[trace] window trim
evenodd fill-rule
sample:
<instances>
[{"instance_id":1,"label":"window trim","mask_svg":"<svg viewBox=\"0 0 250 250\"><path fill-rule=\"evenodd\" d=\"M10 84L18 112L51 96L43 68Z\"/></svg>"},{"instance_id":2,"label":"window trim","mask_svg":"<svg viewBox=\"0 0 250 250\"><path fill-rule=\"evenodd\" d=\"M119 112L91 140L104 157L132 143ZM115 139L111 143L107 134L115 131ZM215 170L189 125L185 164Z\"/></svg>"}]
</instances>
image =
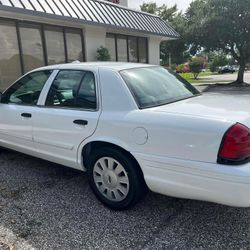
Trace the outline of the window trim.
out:
<instances>
[{"instance_id":1,"label":"window trim","mask_svg":"<svg viewBox=\"0 0 250 250\"><path fill-rule=\"evenodd\" d=\"M54 70L52 69L45 69L43 70L35 70L28 72L19 78L5 90L2 94L3 97L15 84L16 84L21 80L27 76L34 73L37 73L45 71L51 71L51 73L49 77L45 83L42 89L41 90L38 100L36 104L30 104L16 103L2 102L2 99L0 103L2 105L13 105L18 106L35 107L39 107L39 102L43 95L43 91L46 86L49 82L50 80L53 76Z\"/></svg>"},{"instance_id":2,"label":"window trim","mask_svg":"<svg viewBox=\"0 0 250 250\"><path fill-rule=\"evenodd\" d=\"M48 66L47 54L45 37L45 33L46 27L56 28L60 28L66 31L76 32L80 35L81 39L82 46L81 46L83 57L83 62L87 61L86 60L86 55L84 39L84 33L82 28L69 26L49 24L41 22L22 20L21 20L13 18L4 17L0 17L0 22L2 21L6 21L12 23L16 28L17 39L19 51L20 59L21 72L22 76L19 79L27 73L31 72L32 71L26 72L25 73L24 58L22 49L22 45L20 33L20 27L22 27L22 25L35 26L40 30L41 34L41 39L43 50L43 57L45 65L43 66ZM66 42L66 40L64 44L67 54L67 49L68 47ZM67 63L66 53L65 55L65 63Z\"/></svg>"},{"instance_id":3,"label":"window trim","mask_svg":"<svg viewBox=\"0 0 250 250\"><path fill-rule=\"evenodd\" d=\"M48 65L46 46L44 30L43 28L44 28L42 23L36 23L24 21L19 21L17 20L19 36L19 38L18 42L20 42L20 46L22 51L22 54L19 56L22 56L22 64L23 62L22 68L24 72L22 72L22 75L25 71L25 63L23 49L23 44L21 34L21 29L24 28L29 28L33 29L38 30L40 34L41 42L42 50L41 48L42 54L43 65L41 67L45 65L46 66ZM28 72L32 71L30 70L26 71Z\"/></svg>"},{"instance_id":4,"label":"window trim","mask_svg":"<svg viewBox=\"0 0 250 250\"><path fill-rule=\"evenodd\" d=\"M134 92L133 90L126 81L122 75L122 72L125 71L130 70L135 68L129 68L124 70L124 69L119 71L119 74L129 91L136 104L138 109L141 110L142 110L159 107L162 106L167 105L178 102L184 100L190 99L195 97L200 96L203 94L194 87L197 91L198 93L192 96L180 99L157 105L157 106L154 105L150 106L152 105L145 107L141 107L140 103L138 102L138 98L136 97ZM152 66L137 67L136 69L149 68L164 68L161 66L154 65ZM187 83L191 85L189 82L184 79Z\"/></svg>"},{"instance_id":5,"label":"window trim","mask_svg":"<svg viewBox=\"0 0 250 250\"><path fill-rule=\"evenodd\" d=\"M76 69L69 68L71 69L60 69L56 70L56 72L48 87L48 88L44 94L44 98L43 103L38 105L38 107L43 108L54 109L67 110L82 111L93 112L97 112L100 110L99 91L99 86L98 77L95 71L92 71L88 69L84 70L85 69L80 69L74 68ZM85 74L89 72L93 74L95 82L95 87L96 105L96 109L91 109L76 107L71 107L53 106L47 106L46 103L47 98L52 85L54 82L54 81L60 72L62 72L63 71L81 71L85 72Z\"/></svg>"},{"instance_id":6,"label":"window trim","mask_svg":"<svg viewBox=\"0 0 250 250\"><path fill-rule=\"evenodd\" d=\"M64 43L64 44L66 51L65 53L66 57L66 61L64 62L69 63L69 56L68 52L69 52L68 48L67 39L67 34L76 34L80 36L81 45L82 53L82 59L84 63L85 61L85 52L84 45L85 47L84 41L84 37L83 30L81 29L65 27L63 27Z\"/></svg>"},{"instance_id":7,"label":"window trim","mask_svg":"<svg viewBox=\"0 0 250 250\"><path fill-rule=\"evenodd\" d=\"M108 35L113 37L115 41L115 51L116 55L115 55L117 63L118 61L118 44L117 40L119 39L119 36L124 36L126 40L126 46L127 58L127 62L130 62L129 49L129 38L136 38L137 48L137 63L140 63L139 43L139 39L145 39L146 55L146 63L144 64L148 64L149 62L149 48L148 37L137 36L121 34L119 33L113 33L107 32L106 34L106 38L110 38L112 37L107 37Z\"/></svg>"},{"instance_id":8,"label":"window trim","mask_svg":"<svg viewBox=\"0 0 250 250\"><path fill-rule=\"evenodd\" d=\"M44 45L44 52L46 65L52 66L53 65L59 64L60 63L53 64L49 64L49 59L48 46L48 40L49 40L47 36L46 31L54 31L60 33L60 32L62 33L63 43L63 48L64 64L67 60L67 53L65 43L66 42L64 38L64 29L62 26L61 28L57 26L50 25L46 25L42 24L42 37Z\"/></svg>"}]
</instances>

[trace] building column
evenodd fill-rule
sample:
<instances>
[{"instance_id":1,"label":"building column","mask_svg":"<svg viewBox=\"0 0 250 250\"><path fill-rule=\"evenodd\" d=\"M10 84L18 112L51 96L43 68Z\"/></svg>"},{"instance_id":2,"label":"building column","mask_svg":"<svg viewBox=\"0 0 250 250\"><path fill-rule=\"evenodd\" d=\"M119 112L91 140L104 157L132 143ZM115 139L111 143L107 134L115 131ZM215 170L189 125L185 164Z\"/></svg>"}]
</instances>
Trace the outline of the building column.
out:
<instances>
[{"instance_id":1,"label":"building column","mask_svg":"<svg viewBox=\"0 0 250 250\"><path fill-rule=\"evenodd\" d=\"M89 26L85 28L84 32L85 50L85 57L87 62L90 61L96 61L96 53L97 49L101 46L105 47L106 29L107 28L101 27Z\"/></svg>"},{"instance_id":2,"label":"building column","mask_svg":"<svg viewBox=\"0 0 250 250\"><path fill-rule=\"evenodd\" d=\"M162 40L162 38L160 37L150 36L148 40L148 54L149 64L159 65L160 63L160 44Z\"/></svg>"}]
</instances>

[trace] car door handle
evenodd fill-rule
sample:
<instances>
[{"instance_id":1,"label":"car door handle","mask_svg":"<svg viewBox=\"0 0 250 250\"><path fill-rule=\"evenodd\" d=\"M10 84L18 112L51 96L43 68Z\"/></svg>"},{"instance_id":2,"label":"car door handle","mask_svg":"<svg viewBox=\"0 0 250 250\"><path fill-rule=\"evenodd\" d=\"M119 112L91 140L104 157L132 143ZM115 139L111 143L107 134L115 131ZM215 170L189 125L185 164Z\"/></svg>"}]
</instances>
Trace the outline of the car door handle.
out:
<instances>
[{"instance_id":1,"label":"car door handle","mask_svg":"<svg viewBox=\"0 0 250 250\"><path fill-rule=\"evenodd\" d=\"M22 113L21 116L27 118L31 118L32 116L32 114L28 113Z\"/></svg>"},{"instance_id":2,"label":"car door handle","mask_svg":"<svg viewBox=\"0 0 250 250\"><path fill-rule=\"evenodd\" d=\"M84 120L74 120L73 124L74 122L74 124L86 126L88 123L88 121Z\"/></svg>"}]
</instances>

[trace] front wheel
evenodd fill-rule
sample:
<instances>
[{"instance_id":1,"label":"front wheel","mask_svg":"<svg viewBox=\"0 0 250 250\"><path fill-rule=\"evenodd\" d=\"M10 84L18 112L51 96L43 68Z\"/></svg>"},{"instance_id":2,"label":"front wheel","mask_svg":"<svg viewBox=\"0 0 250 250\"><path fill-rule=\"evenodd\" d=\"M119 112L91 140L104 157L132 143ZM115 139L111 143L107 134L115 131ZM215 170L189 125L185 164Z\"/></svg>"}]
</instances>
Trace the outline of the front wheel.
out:
<instances>
[{"instance_id":1,"label":"front wheel","mask_svg":"<svg viewBox=\"0 0 250 250\"><path fill-rule=\"evenodd\" d=\"M128 155L123 153L118 150L111 148L102 148L93 153L90 158L88 170L88 176L90 185L95 194L100 201L105 205L112 209L117 210L124 210L129 208L137 203L144 195L146 190L146 186L143 177L142 173L139 168L137 162Z\"/></svg>"}]
</instances>

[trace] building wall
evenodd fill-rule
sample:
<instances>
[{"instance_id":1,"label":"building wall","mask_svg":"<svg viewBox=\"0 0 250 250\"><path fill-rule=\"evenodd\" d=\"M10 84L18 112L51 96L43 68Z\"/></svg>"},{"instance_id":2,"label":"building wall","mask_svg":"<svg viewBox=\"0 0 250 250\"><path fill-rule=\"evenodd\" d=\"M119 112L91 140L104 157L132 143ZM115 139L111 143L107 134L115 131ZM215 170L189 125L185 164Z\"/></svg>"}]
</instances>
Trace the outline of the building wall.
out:
<instances>
[{"instance_id":1,"label":"building wall","mask_svg":"<svg viewBox=\"0 0 250 250\"><path fill-rule=\"evenodd\" d=\"M149 63L152 64L159 65L160 63L160 44L162 40L162 38L153 36L150 36L148 40L148 48L149 56L148 54L149 59Z\"/></svg>"},{"instance_id":2,"label":"building wall","mask_svg":"<svg viewBox=\"0 0 250 250\"><path fill-rule=\"evenodd\" d=\"M101 46L105 46L106 30L106 29L102 27L87 26L84 28L84 32L85 50L85 57L86 61L96 61L96 54L97 48L99 48Z\"/></svg>"},{"instance_id":3,"label":"building wall","mask_svg":"<svg viewBox=\"0 0 250 250\"><path fill-rule=\"evenodd\" d=\"M128 0L105 0L107 1L118 4L122 5L127 7L128 5Z\"/></svg>"},{"instance_id":4,"label":"building wall","mask_svg":"<svg viewBox=\"0 0 250 250\"><path fill-rule=\"evenodd\" d=\"M128 4L128 0L120 0L120 5L126 6L127 8Z\"/></svg>"},{"instance_id":5,"label":"building wall","mask_svg":"<svg viewBox=\"0 0 250 250\"><path fill-rule=\"evenodd\" d=\"M132 33L118 32L114 30L109 30L102 27L97 27L89 26L84 29L85 49L85 53L86 61L96 61L96 51L100 46L107 47L106 40L106 34L108 33L122 35L127 35L133 37L147 37L148 41L148 63L151 64L159 65L160 63L160 44L163 38L159 37L151 36L148 37L142 34L138 33Z\"/></svg>"}]
</instances>

